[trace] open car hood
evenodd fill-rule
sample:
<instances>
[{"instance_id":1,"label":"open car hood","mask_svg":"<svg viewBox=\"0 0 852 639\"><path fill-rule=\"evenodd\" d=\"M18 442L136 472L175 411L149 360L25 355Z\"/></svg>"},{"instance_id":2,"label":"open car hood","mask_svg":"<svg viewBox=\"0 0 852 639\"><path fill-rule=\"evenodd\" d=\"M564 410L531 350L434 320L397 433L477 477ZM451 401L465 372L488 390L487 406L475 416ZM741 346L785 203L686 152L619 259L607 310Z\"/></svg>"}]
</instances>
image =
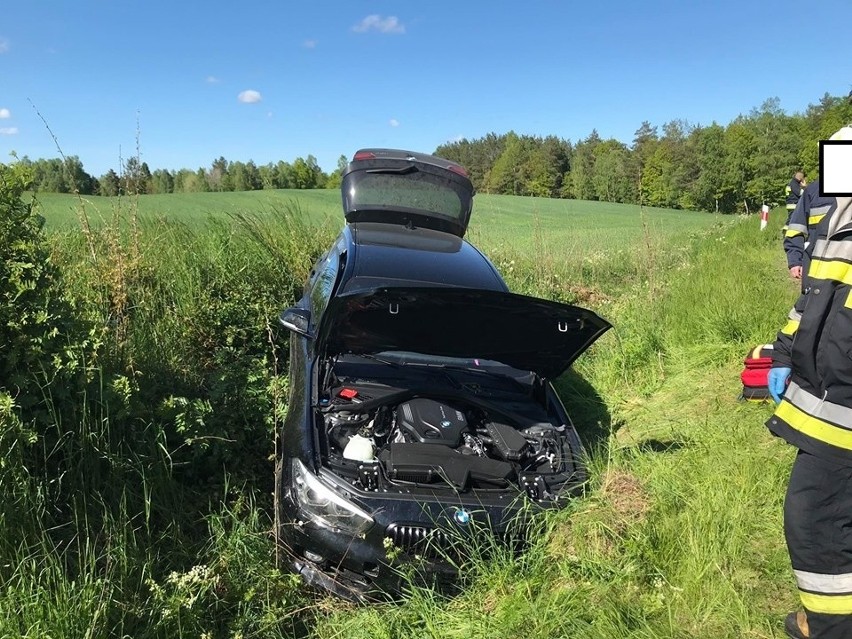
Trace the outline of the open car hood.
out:
<instances>
[{"instance_id":1,"label":"open car hood","mask_svg":"<svg viewBox=\"0 0 852 639\"><path fill-rule=\"evenodd\" d=\"M517 369L532 371L548 379L561 374L601 335L610 328L610 324L591 311L574 306L516 294L463 288L425 287L421 288L379 288L342 295L331 299L317 332L318 350L326 355L349 353L366 354L388 351L408 351L448 357L471 358L497 361Z\"/></svg>"}]
</instances>

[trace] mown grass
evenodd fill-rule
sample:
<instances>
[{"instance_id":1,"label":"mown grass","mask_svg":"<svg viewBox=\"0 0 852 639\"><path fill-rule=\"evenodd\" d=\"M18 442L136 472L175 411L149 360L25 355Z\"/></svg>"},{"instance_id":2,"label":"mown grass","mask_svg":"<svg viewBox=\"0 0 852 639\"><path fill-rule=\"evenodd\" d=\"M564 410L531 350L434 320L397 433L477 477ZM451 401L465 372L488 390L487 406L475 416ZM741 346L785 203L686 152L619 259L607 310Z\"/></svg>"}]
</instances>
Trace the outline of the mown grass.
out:
<instances>
[{"instance_id":1,"label":"mown grass","mask_svg":"<svg viewBox=\"0 0 852 639\"><path fill-rule=\"evenodd\" d=\"M739 402L739 368L748 346L772 340L796 294L783 266L777 213L762 234L755 218L735 219L604 205L478 195L472 238L496 263L515 291L592 306L615 326L557 385L590 448L591 480L584 497L537 520L540 536L519 558L507 552L475 558L464 567L465 590L452 599L415 586L400 603L359 608L310 592L274 568L269 501L272 434L286 403L285 348L273 327L275 314L294 298L309 266L340 225L294 200L226 215L201 207L193 214L143 209L147 196L128 215L106 203L87 237L74 224L80 211L70 210L66 225L47 210L53 250L79 311L99 329L98 372L77 420L54 428L89 443L66 461L81 475L71 485L83 499L55 512L49 486L33 476L0 526L0 636L489 637L781 637L781 616L796 605L781 534L781 502L792 451L770 437L762 425L771 407Z\"/></svg>"}]
</instances>

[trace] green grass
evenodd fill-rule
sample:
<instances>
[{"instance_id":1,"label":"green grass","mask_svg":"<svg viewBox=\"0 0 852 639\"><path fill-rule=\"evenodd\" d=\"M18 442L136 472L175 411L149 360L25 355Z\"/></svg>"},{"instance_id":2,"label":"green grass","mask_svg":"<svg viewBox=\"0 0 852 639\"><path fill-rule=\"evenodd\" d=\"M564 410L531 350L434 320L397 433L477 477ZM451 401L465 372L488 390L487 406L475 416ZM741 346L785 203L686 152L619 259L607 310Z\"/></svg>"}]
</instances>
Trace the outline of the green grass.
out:
<instances>
[{"instance_id":1,"label":"green grass","mask_svg":"<svg viewBox=\"0 0 852 639\"><path fill-rule=\"evenodd\" d=\"M584 497L538 520L541 534L520 558L504 553L472 559L465 567L466 591L451 599L417 587L400 603L358 608L309 592L274 568L267 480L271 479L271 432L285 403L286 381L272 373L284 370L286 350L272 346L270 327L278 310L291 302L311 262L340 226L336 192L293 192L148 196L138 199L141 227L114 228L133 208L116 216L113 200L92 199L102 211L90 238L80 234L71 196L41 196L55 255L79 309L99 327L98 376L78 420L55 425L74 471L55 478L68 491L78 482L83 505L61 519L46 496L57 488L32 476L33 489L6 509L16 517L0 521L0 636L250 637L579 637L594 639L781 638L782 616L796 604L781 531L781 502L793 451L771 437L763 426L771 406L739 402L739 371L748 348L773 339L797 291L787 275L779 240L781 213L773 212L769 229L760 233L757 220L595 203L478 195L470 237L497 265L515 291L578 302L597 310L615 326L556 385L590 449L592 477Z\"/></svg>"},{"instance_id":2,"label":"green grass","mask_svg":"<svg viewBox=\"0 0 852 639\"><path fill-rule=\"evenodd\" d=\"M472 242L488 247L510 244L520 249L542 248L560 254L579 251L593 253L631 244L647 235L666 236L697 231L726 218L712 214L599 202L477 194L469 231ZM117 212L124 218L133 210L142 218L165 218L191 225L207 222L208 218L237 213L274 217L283 209L297 208L310 220L328 220L342 225L341 200L338 190L269 190L248 192L202 193L132 196L117 198L42 193L38 197L41 208L51 228L62 229L76 226L82 211L96 224L109 223Z\"/></svg>"},{"instance_id":3,"label":"green grass","mask_svg":"<svg viewBox=\"0 0 852 639\"><path fill-rule=\"evenodd\" d=\"M307 219L322 220L326 218L339 217L342 223L340 192L336 190L274 190L268 191L208 193L187 193L117 197L85 196L79 197L65 194L43 193L37 195L41 210L51 229L63 229L74 228L78 225L81 214L86 215L94 226L111 223L116 217L126 219L132 214L148 220L165 218L192 226L205 223L210 219L230 214L252 214L267 215L274 218L280 210L297 208L305 212Z\"/></svg>"}]
</instances>

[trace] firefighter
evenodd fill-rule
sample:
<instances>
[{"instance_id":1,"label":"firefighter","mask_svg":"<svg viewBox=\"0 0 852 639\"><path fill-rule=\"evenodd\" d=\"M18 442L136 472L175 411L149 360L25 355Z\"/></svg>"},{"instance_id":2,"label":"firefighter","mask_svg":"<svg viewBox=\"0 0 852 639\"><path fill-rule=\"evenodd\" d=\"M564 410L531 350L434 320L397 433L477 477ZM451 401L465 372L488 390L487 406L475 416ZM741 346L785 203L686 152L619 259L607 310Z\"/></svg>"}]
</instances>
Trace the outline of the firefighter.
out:
<instances>
[{"instance_id":1,"label":"firefighter","mask_svg":"<svg viewBox=\"0 0 852 639\"><path fill-rule=\"evenodd\" d=\"M852 637L852 355L852 197L833 198L814 243L805 250L810 259L802 292L775 343L768 387L778 406L767 424L770 431L798 448L784 503L784 530L789 554L804 611L789 614L784 622L787 634L794 639L847 639ZM852 140L852 127L844 127L830 139Z\"/></svg>"},{"instance_id":2,"label":"firefighter","mask_svg":"<svg viewBox=\"0 0 852 639\"><path fill-rule=\"evenodd\" d=\"M806 186L801 195L795 208L789 217L784 233L783 246L787 257L787 261L790 274L794 279L802 279L803 273L807 272L808 249L813 243L819 231L820 224L827 223L826 214L835 198L820 196L820 181L816 180Z\"/></svg>"},{"instance_id":3,"label":"firefighter","mask_svg":"<svg viewBox=\"0 0 852 639\"><path fill-rule=\"evenodd\" d=\"M785 188L786 206L788 217L791 215L797 204L801 196L802 190L806 185L805 174L801 171L796 171L788 184Z\"/></svg>"}]
</instances>

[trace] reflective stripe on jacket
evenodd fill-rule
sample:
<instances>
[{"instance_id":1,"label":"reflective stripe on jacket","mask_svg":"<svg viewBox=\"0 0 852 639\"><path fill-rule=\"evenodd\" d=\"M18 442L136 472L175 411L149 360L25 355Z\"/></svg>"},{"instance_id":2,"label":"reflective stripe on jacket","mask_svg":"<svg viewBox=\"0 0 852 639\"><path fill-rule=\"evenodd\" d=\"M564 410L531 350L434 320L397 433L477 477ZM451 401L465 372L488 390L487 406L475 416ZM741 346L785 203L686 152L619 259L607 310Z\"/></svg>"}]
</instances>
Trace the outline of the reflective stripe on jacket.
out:
<instances>
[{"instance_id":1,"label":"reflective stripe on jacket","mask_svg":"<svg viewBox=\"0 0 852 639\"><path fill-rule=\"evenodd\" d=\"M814 243L805 286L776 341L773 353L773 365L792 367L791 382L774 414L767 423L769 430L808 453L852 466L852 198L837 198L827 213L825 235Z\"/></svg>"},{"instance_id":2,"label":"reflective stripe on jacket","mask_svg":"<svg viewBox=\"0 0 852 639\"><path fill-rule=\"evenodd\" d=\"M792 211L796 206L800 198L802 190L800 182L793 177L785 188L786 207L788 211Z\"/></svg>"},{"instance_id":3,"label":"reflective stripe on jacket","mask_svg":"<svg viewBox=\"0 0 852 639\"><path fill-rule=\"evenodd\" d=\"M819 195L820 183L817 179L805 188L793 212L789 215L787 223L784 228L783 248L787 257L788 268L799 265L803 266L803 271L807 270L810 252L814 242L819 235L825 235L828 220L826 216L834 202L834 198L825 197Z\"/></svg>"}]
</instances>

